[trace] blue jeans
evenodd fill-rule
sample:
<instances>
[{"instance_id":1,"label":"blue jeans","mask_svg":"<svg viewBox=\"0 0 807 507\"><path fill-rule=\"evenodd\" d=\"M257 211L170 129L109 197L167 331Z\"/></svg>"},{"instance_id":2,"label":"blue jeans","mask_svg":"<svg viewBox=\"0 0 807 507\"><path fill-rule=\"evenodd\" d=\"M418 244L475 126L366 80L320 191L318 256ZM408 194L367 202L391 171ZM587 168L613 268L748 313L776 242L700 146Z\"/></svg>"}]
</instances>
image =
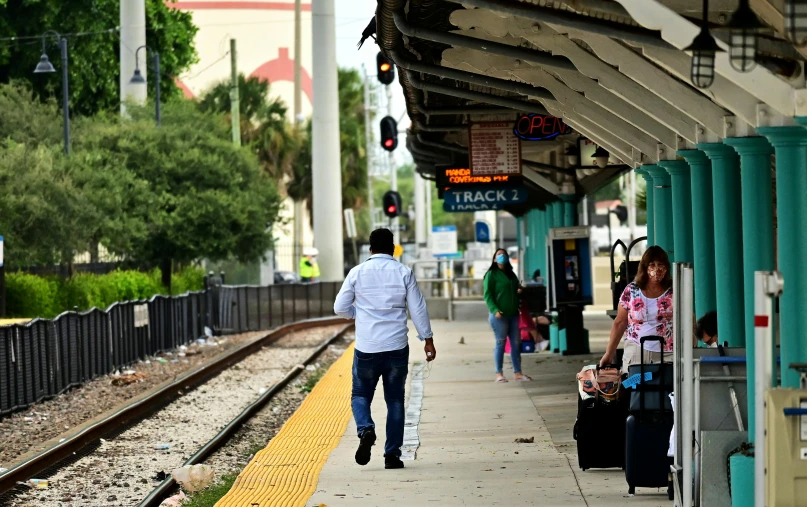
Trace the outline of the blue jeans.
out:
<instances>
[{"instance_id":1,"label":"blue jeans","mask_svg":"<svg viewBox=\"0 0 807 507\"><path fill-rule=\"evenodd\" d=\"M371 414L371 405L379 376L383 379L384 396L387 406L385 455L400 457L401 453L400 448L403 444L405 417L405 386L408 369L409 346L399 350L374 353L366 353L355 350L352 374L353 379L352 394L352 409L359 437L366 431L375 427Z\"/></svg>"},{"instance_id":2,"label":"blue jeans","mask_svg":"<svg viewBox=\"0 0 807 507\"><path fill-rule=\"evenodd\" d=\"M489 322L493 330L496 342L494 350L494 362L497 375L503 372L503 360L505 345L505 341L509 335L511 351L511 356L514 373L519 374L521 370L520 358L521 354L521 337L519 325L519 316L503 316L498 320L493 313L489 317Z\"/></svg>"}]
</instances>

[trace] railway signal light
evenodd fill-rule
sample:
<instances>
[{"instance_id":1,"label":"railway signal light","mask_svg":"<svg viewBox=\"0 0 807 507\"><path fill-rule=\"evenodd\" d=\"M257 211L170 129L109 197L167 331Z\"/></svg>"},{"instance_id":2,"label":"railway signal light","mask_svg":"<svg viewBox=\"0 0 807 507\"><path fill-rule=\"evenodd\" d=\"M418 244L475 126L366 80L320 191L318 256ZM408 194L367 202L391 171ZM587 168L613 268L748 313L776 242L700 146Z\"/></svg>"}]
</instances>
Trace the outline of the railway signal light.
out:
<instances>
[{"instance_id":1,"label":"railway signal light","mask_svg":"<svg viewBox=\"0 0 807 507\"><path fill-rule=\"evenodd\" d=\"M382 200L383 211L388 218L394 218L400 215L402 210L402 202L400 194L396 191L389 190L385 193Z\"/></svg>"},{"instance_id":2,"label":"railway signal light","mask_svg":"<svg viewBox=\"0 0 807 507\"><path fill-rule=\"evenodd\" d=\"M393 82L395 75L394 67L393 63L380 52L377 55L377 77L380 82L385 85L389 85Z\"/></svg>"},{"instance_id":3,"label":"railway signal light","mask_svg":"<svg viewBox=\"0 0 807 507\"><path fill-rule=\"evenodd\" d=\"M394 151L398 145L397 134L397 121L390 116L386 116L381 121L380 127L381 133L381 146L387 151Z\"/></svg>"}]
</instances>

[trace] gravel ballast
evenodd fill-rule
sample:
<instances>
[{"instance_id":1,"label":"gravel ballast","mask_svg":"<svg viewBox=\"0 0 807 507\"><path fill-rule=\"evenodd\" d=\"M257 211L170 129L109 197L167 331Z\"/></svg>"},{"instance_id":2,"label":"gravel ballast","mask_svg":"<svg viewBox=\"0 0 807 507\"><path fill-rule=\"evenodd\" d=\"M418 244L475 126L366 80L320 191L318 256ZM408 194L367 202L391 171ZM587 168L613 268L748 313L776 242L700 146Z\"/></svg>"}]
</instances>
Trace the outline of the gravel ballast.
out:
<instances>
[{"instance_id":1,"label":"gravel ballast","mask_svg":"<svg viewBox=\"0 0 807 507\"><path fill-rule=\"evenodd\" d=\"M18 495L8 504L15 506L135 506L158 482L156 478L160 472L169 473L194 453L244 408L255 400L261 392L283 378L289 370L309 356L322 341L343 326L334 325L292 333L251 356L113 439L103 443L96 451L67 466L49 478L50 486L45 490L31 490ZM140 386L146 382L119 387L110 385L110 377L103 382L96 381L68 394L73 403L60 414L61 418L70 417L69 412L82 412L85 421L103 411L94 407L107 406L95 402L111 391ZM54 416L38 423L22 420L22 426L30 425L63 428L68 425ZM191 367L187 365L184 370L171 372L163 381L176 377ZM47 413L44 408L37 406L36 413ZM162 366L184 363L156 363ZM265 333L253 333L253 339ZM51 401L65 403L57 398ZM248 337L238 344L247 343ZM27 410L22 417L32 412Z\"/></svg>"}]
</instances>

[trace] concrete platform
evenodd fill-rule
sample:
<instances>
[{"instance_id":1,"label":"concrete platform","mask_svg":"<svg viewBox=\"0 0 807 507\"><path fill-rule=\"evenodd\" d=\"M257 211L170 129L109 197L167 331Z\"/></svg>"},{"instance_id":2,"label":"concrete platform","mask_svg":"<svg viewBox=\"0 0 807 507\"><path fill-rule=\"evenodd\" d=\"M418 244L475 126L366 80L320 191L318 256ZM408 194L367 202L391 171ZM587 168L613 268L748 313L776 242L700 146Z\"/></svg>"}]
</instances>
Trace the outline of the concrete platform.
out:
<instances>
[{"instance_id":1,"label":"concrete platform","mask_svg":"<svg viewBox=\"0 0 807 507\"><path fill-rule=\"evenodd\" d=\"M423 406L419 428L420 446L415 461L407 461L405 470L384 471L383 450L385 405L382 390L378 388L373 413L379 438L370 464L362 468L353 462L356 445L355 424L351 421L344 436L321 471L315 493L306 504L310 506L366 506L481 505L602 506L670 507L665 491L638 488L636 497L626 498L627 487L622 470L580 471L577 465L576 446L571 434L576 412L575 374L582 365L594 362L596 355L559 357L545 353L522 355L523 370L535 380L526 383L513 381L508 358L505 364L505 374L512 381L506 384L494 384L492 357L493 337L487 323L435 321L434 326L437 357L430 372L425 373ZM603 351L611 321L606 317L587 317L587 324L592 334L592 349ZM410 343L413 361L423 361L422 347L414 338ZM534 437L534 444L516 444L514 439Z\"/></svg>"}]
</instances>

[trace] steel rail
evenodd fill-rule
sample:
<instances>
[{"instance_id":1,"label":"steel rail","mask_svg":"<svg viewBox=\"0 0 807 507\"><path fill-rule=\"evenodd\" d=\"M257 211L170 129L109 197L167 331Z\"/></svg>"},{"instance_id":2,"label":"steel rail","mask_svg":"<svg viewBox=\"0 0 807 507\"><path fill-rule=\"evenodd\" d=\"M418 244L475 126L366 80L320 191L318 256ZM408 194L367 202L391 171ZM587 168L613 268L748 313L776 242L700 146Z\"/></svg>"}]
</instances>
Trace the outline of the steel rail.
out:
<instances>
[{"instance_id":1,"label":"steel rail","mask_svg":"<svg viewBox=\"0 0 807 507\"><path fill-rule=\"evenodd\" d=\"M353 324L348 321L340 318L319 318L300 321L282 326L265 334L259 338L222 355L200 366L179 378L166 384L144 397L91 424L75 434L23 461L0 474L0 495L15 488L17 484L27 480L63 461L108 434L123 427L141 421L181 396L180 392L186 392L203 384L226 369L237 363L266 346L293 332L316 327L345 323L348 328Z\"/></svg>"},{"instance_id":2,"label":"steel rail","mask_svg":"<svg viewBox=\"0 0 807 507\"><path fill-rule=\"evenodd\" d=\"M282 379L274 385L254 402L248 406L198 451L185 462L184 467L201 463L214 452L226 443L241 426L250 419L280 392L326 349L332 343L338 339L354 325L351 323L346 325L327 339L301 364L296 366ZM176 484L172 476L168 475L165 480L150 493L144 500L139 503L137 507L148 507L159 506Z\"/></svg>"}]
</instances>

